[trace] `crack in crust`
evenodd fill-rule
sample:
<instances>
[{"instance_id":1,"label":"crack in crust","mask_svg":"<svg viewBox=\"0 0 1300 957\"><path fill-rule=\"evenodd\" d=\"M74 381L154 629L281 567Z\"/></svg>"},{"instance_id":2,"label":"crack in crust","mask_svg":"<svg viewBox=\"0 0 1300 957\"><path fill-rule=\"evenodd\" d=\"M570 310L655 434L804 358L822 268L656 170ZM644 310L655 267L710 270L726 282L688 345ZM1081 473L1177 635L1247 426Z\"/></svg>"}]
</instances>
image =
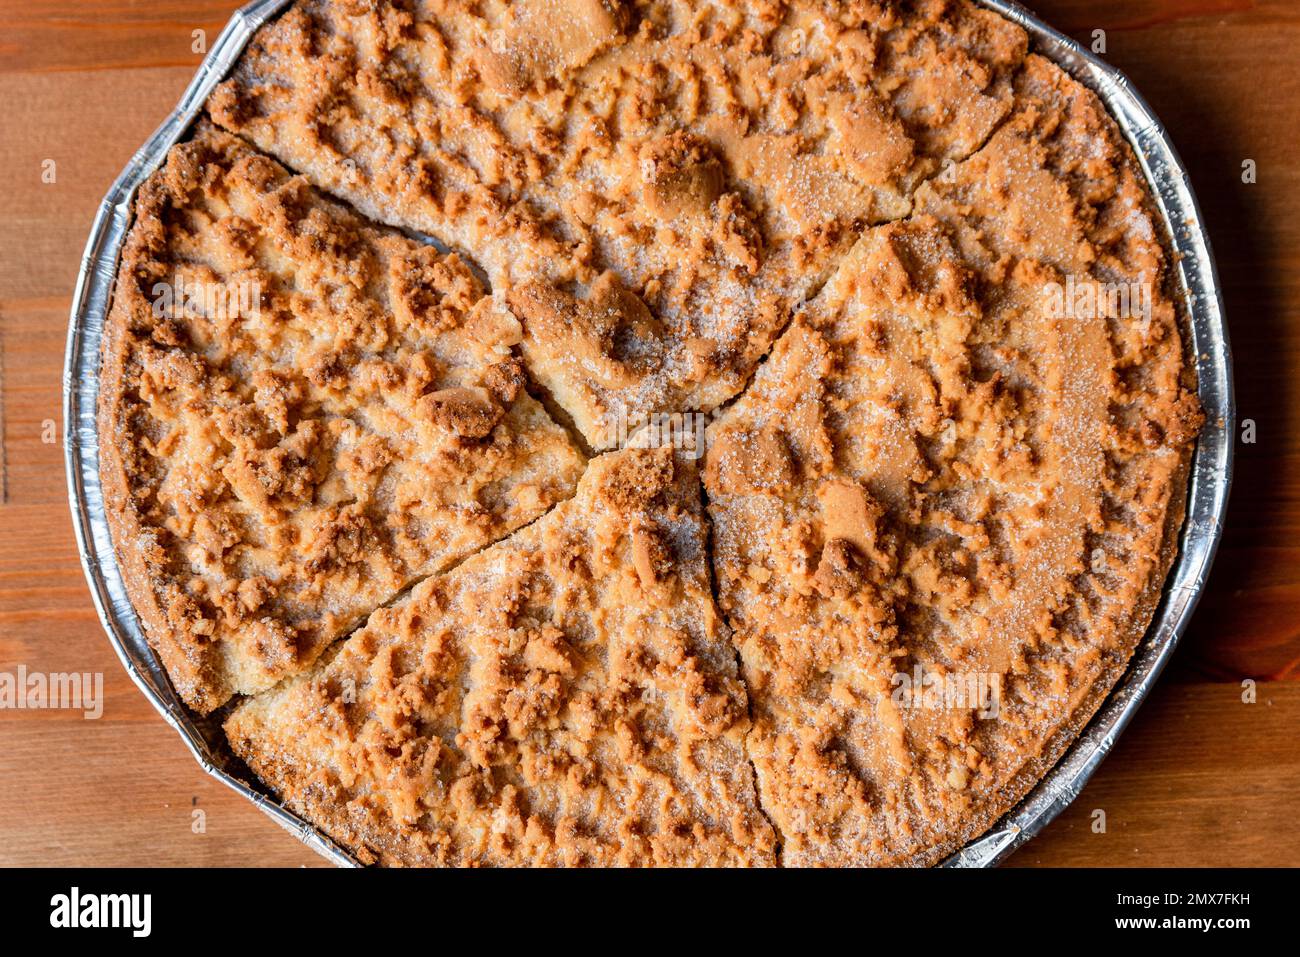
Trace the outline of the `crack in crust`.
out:
<instances>
[{"instance_id":1,"label":"crack in crust","mask_svg":"<svg viewBox=\"0 0 1300 957\"><path fill-rule=\"evenodd\" d=\"M420 389L418 417L458 444L486 442L533 387L590 448L605 449L652 412L712 410L701 493L689 464L660 450L598 455L569 501L578 454L539 408L529 413L566 476L504 542L468 544L464 564L387 578L422 581L308 671L240 705L226 725L233 747L292 807L367 861L389 864L927 864L987 829L1054 764L1118 679L1149 620L1177 545L1188 456L1201 422L1150 200L1127 145L1095 96L1035 54L1019 26L963 1L413 0L303 0L263 29L207 105L211 118L372 219L435 237L483 267L492 295L460 276L456 259L419 247L392 259L385 303L404 324L441 309L448 269L467 293L448 328L497 347L493 363ZM896 678L919 669L942 675L997 675L1002 695L995 722L968 708L900 707ZM1144 320L1103 311L1092 322L1044 314L1043 290L1071 282L1149 289ZM142 616L164 622L180 592L138 587L159 575L134 506L117 509L114 529ZM154 626L165 662L188 699L213 670L201 635L169 651L169 628ZM257 648L264 685L309 663L298 643ZM106 480L124 503L154 467L110 452ZM349 361L327 356L305 371L313 389L345 392ZM339 527L319 549L325 561L369 551L359 532ZM258 250L227 224L198 232L229 256ZM312 494L310 472L266 492L283 509ZM357 600L361 614L398 594L380 587ZM127 364L106 351L105 383ZM243 488L267 487L255 463ZM537 456L522 450L502 475Z\"/></svg>"},{"instance_id":2,"label":"crack in crust","mask_svg":"<svg viewBox=\"0 0 1300 957\"><path fill-rule=\"evenodd\" d=\"M827 276L863 226L905 216L915 186L943 165L968 155L1011 110L1011 76L1026 53L1024 32L998 17L963 4L919 3L905 13L892 7L830 3L526 2L516 4L439 2L387 5L304 2L263 31L208 106L214 118L370 215L418 228L474 254L525 329L524 349L533 376L567 408L592 448L610 448L619 416L633 422L660 410L711 410L740 391L800 301ZM556 50L558 32L544 11L564 11L572 21L569 45ZM605 296L611 281L624 291L616 307ZM568 335L552 335L558 318ZM648 309L655 323L636 321Z\"/></svg>"},{"instance_id":3,"label":"crack in crust","mask_svg":"<svg viewBox=\"0 0 1300 957\"><path fill-rule=\"evenodd\" d=\"M921 187L907 220L868 230L816 299L801 312L745 394L709 429L706 471L721 607L734 628L755 718L747 744L767 812L780 832L784 865L932 864L993 824L1054 763L1121 674L1147 624L1175 551L1191 445L1201 423L1180 344L1179 316L1164 291L1166 264L1133 162L1092 96L1036 56L1017 77L1017 110L980 151ZM1043 294L1069 277L1086 284L1151 284L1142 314L1052 315ZM964 694L938 703L918 676L927 674Z\"/></svg>"},{"instance_id":4,"label":"crack in crust","mask_svg":"<svg viewBox=\"0 0 1300 957\"><path fill-rule=\"evenodd\" d=\"M576 495L531 526L465 562L452 573L427 579L401 604L379 612L319 671L241 705L225 724L233 748L299 812L369 862L393 865L675 866L772 865L773 832L759 811L743 745L748 708L727 631L711 602L698 483L692 462L666 448L616 451L592 460Z\"/></svg>"},{"instance_id":5,"label":"crack in crust","mask_svg":"<svg viewBox=\"0 0 1300 957\"><path fill-rule=\"evenodd\" d=\"M173 148L164 167L141 187L105 338L101 433L107 510L137 608L185 703L203 713L235 694L257 692L308 666L333 641L417 578L434 573L523 525L573 492L584 458L521 387L524 373L509 349L518 333L482 307L484 291L463 262L363 221L315 194L303 181L229 134L202 124L191 141Z\"/></svg>"}]
</instances>

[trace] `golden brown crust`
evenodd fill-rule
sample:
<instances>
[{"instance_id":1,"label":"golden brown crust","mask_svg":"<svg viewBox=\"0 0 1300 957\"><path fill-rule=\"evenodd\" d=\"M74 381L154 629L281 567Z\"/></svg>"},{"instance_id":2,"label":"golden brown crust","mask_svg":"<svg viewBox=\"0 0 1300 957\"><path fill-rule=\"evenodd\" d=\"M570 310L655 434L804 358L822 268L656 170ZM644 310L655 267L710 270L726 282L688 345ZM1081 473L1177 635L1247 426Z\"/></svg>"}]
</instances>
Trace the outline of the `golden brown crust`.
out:
<instances>
[{"instance_id":1,"label":"golden brown crust","mask_svg":"<svg viewBox=\"0 0 1300 957\"><path fill-rule=\"evenodd\" d=\"M392 864L933 864L988 828L1058 760L1126 669L1176 554L1189 454L1201 422L1149 194L1127 145L1095 96L1036 54L1019 26L962 0L566 0L303 0L263 30L207 106L213 119L374 219L433 235L484 267L492 296L458 260L365 225L241 142L205 126L144 189L104 344L105 496L132 598L181 693L198 710L297 674L240 706L226 726L235 749L298 811L366 860ZM375 496L438 448L497 450L467 470L409 479L441 490L479 481L485 499L455 547L429 546L441 518L407 521L393 549L326 473ZM609 448L651 414L715 409L739 394L710 428L704 475L715 532L709 555L730 639L710 600L704 538L689 463L659 450L601 455L567 503L581 459L524 389L529 377L592 447ZM178 261L201 277L292 277L275 324L155 321L142 312L141 283ZM266 528L306 522L310 547L274 575L211 575L193 548L246 548L249 515ZM241 522L205 493L189 502L167 469L216 435ZM304 461L319 437L299 433L301 392L319 417L355 418L344 452L321 471ZM292 336L313 312L303 282L341 321L327 351ZM423 342L428 362L354 320L358 299L391 315L395 340ZM341 630L428 573L412 593L301 674ZM898 694L924 675L947 675L956 705ZM256 611L281 601L272 582L305 592L286 630ZM484 545L555 506L544 518L484 551ZM203 614L216 587L222 620Z\"/></svg>"},{"instance_id":2,"label":"golden brown crust","mask_svg":"<svg viewBox=\"0 0 1300 957\"><path fill-rule=\"evenodd\" d=\"M1056 760L1104 699L1144 632L1175 552L1189 457L1200 414L1187 387L1177 312L1167 296L1164 257L1132 157L1094 97L1044 61L1032 56L1017 80L1016 111L982 149L921 187L908 220L868 230L833 278L786 333L746 394L710 430L706 471L721 603L735 630L756 722L748 743L765 809L783 836L784 864L931 864L977 835L1011 807ZM1053 311L1062 295L1074 311Z\"/></svg>"},{"instance_id":3,"label":"golden brown crust","mask_svg":"<svg viewBox=\"0 0 1300 957\"><path fill-rule=\"evenodd\" d=\"M705 548L706 536L695 469L667 448L616 451L593 460L574 499L444 576L428 579L398 606L378 612L318 673L241 705L225 724L232 746L292 807L367 862L415 865L771 865L775 838L757 807L751 770L745 758L746 703L726 629L712 605Z\"/></svg>"},{"instance_id":4,"label":"golden brown crust","mask_svg":"<svg viewBox=\"0 0 1300 957\"><path fill-rule=\"evenodd\" d=\"M523 324L529 368L597 449L613 445L621 419L634 425L656 411L710 410L739 392L799 301L824 279L861 227L907 214L911 189L926 175L974 150L1010 109L1012 74L1025 55L1025 35L1013 24L964 4L918 3L905 15L883 5L829 2L565 4L536 0L514 5L435 0L400 6L306 2L264 30L209 105L214 118L371 215L419 228L477 256L500 294L523 285L507 302ZM577 42L561 55L551 49L563 33L541 9L570 12ZM611 274L619 282L625 307L593 325ZM648 309L657 323L628 322L626 313ZM570 336L550 335L557 311Z\"/></svg>"},{"instance_id":5,"label":"golden brown crust","mask_svg":"<svg viewBox=\"0 0 1300 957\"><path fill-rule=\"evenodd\" d=\"M183 699L206 713L237 692L254 693L309 665L332 640L414 580L464 557L529 521L572 492L583 461L566 435L517 384L522 374L509 349L518 331L483 318L483 289L465 264L389 231L369 227L230 135L203 125L140 190L106 333L100 421L107 512L134 602Z\"/></svg>"}]
</instances>

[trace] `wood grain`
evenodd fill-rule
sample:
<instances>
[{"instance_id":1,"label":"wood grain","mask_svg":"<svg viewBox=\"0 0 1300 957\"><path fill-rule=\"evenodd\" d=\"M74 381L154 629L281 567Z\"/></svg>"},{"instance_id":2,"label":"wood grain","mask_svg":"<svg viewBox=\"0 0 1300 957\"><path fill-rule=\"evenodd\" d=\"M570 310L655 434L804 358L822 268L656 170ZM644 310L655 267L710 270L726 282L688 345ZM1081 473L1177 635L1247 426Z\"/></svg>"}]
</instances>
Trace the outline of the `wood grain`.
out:
<instances>
[{"instance_id":1,"label":"wood grain","mask_svg":"<svg viewBox=\"0 0 1300 957\"><path fill-rule=\"evenodd\" d=\"M1116 748L1077 800L1039 837L1029 842L1010 859L1011 865L1134 866L1219 866L1294 865L1300 862L1300 833L1294 825L1295 795L1300 792L1300 752L1296 747L1295 715L1300 707L1300 683L1279 682L1257 685L1255 703L1244 703L1238 685L1166 683L1158 686Z\"/></svg>"},{"instance_id":2,"label":"wood grain","mask_svg":"<svg viewBox=\"0 0 1300 957\"><path fill-rule=\"evenodd\" d=\"M1192 627L1152 698L1080 798L1048 830L1011 859L1015 866L1079 864L1300 864L1300 760L1295 749L1300 712L1300 170L1293 153L1300 136L1300 4L1284 0L1053 0L1035 5L1043 17L1087 44L1105 30L1106 58L1126 71L1168 126L1189 167L1218 256L1235 352L1240 416L1255 421L1257 442L1239 445L1236 481L1221 555ZM0 462L4 493L0 511L0 669L102 672L107 703L99 721L71 712L0 710L0 864L319 864L318 859L235 794L206 777L121 671L91 607L72 539L59 436L48 443L50 421L59 423L63 345L73 282L95 207L119 170L175 103L202 56L190 48L197 28L212 42L236 4L216 0L23 0L0 0L0 310ZM1257 703L1242 703L1241 681L1259 680ZM1258 183L1242 184L1241 163L1256 160ZM55 161L55 182L41 181L46 160ZM1105 833L1092 831L1097 809L1106 813Z\"/></svg>"}]
</instances>

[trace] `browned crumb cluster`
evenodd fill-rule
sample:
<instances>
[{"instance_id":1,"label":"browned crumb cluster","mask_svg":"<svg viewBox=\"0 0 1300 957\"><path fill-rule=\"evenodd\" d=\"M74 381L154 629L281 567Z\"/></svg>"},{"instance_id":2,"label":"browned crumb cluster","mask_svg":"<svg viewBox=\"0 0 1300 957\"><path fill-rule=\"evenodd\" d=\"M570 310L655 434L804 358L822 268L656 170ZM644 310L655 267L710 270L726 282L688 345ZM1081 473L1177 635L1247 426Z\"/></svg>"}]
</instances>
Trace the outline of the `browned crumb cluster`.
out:
<instances>
[{"instance_id":1,"label":"browned crumb cluster","mask_svg":"<svg viewBox=\"0 0 1300 957\"><path fill-rule=\"evenodd\" d=\"M1201 422L1148 192L1127 145L1095 96L1030 50L1020 27L965 0L404 0L302 0L262 30L208 104L209 117L142 189L106 337L101 433L109 513L134 601L182 696L202 712L247 693L225 724L232 746L291 807L367 862L414 865L931 864L988 828L1055 762L1118 678L1147 625L1176 546L1188 457ZM526 386L597 451L616 446L652 413L712 412L701 484L688 454L633 447L585 459ZM168 283L229 294L156 304ZM369 220L424 234L460 253L446 254Z\"/></svg>"},{"instance_id":2,"label":"browned crumb cluster","mask_svg":"<svg viewBox=\"0 0 1300 957\"><path fill-rule=\"evenodd\" d=\"M907 215L913 187L941 165L972 152L1011 108L1011 75L1025 56L1026 36L1014 24L966 4L920 3L912 10L832 2L707 3L525 0L513 3L445 1L409 4L301 3L263 32L210 104L214 118L371 216L415 227L470 252L487 270L500 300L525 324L524 352L534 376L561 401L593 447L610 447L619 416L634 422L659 409L712 409L741 389L799 301L825 277L862 226Z\"/></svg>"},{"instance_id":3,"label":"browned crumb cluster","mask_svg":"<svg viewBox=\"0 0 1300 957\"><path fill-rule=\"evenodd\" d=\"M931 863L985 829L1051 765L1121 672L1147 623L1170 561L1181 516L1187 453L1200 421L1195 402L1184 389L1177 313L1160 290L1166 264L1135 171L1096 101L1045 61L1031 56L1017 80L1016 111L980 151L919 188L910 219L866 230L837 273L783 336L747 393L710 428L707 474L721 606L734 625L756 721L748 742L765 808L783 837L787 865ZM1128 290L1128 310L1055 316L1044 295L1071 285Z\"/></svg>"},{"instance_id":4,"label":"browned crumb cluster","mask_svg":"<svg viewBox=\"0 0 1300 957\"><path fill-rule=\"evenodd\" d=\"M583 456L524 389L522 368L510 350L519 330L485 305L484 290L465 263L390 231L369 226L236 138L205 125L141 189L106 332L100 429L108 512L136 603L181 695L195 709L208 712L236 693L255 693L308 666L332 641L411 582L477 551L570 495L583 468Z\"/></svg>"},{"instance_id":5,"label":"browned crumb cluster","mask_svg":"<svg viewBox=\"0 0 1300 957\"><path fill-rule=\"evenodd\" d=\"M375 613L321 671L242 704L225 725L233 747L296 810L369 862L410 865L768 865L774 862L775 834L759 812L744 746L748 708L727 631L712 604L698 481L690 462L666 448L621 450L593 460L575 496L536 523L468 560L451 573L424 581L404 602Z\"/></svg>"}]
</instances>

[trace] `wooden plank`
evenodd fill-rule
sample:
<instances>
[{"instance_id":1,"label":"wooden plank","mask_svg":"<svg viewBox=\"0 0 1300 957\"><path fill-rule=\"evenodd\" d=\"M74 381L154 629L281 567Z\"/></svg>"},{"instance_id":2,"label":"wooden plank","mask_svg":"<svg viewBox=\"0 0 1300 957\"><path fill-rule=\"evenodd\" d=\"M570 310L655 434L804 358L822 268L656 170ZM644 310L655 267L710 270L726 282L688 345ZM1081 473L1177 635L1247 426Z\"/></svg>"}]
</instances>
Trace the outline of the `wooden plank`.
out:
<instances>
[{"instance_id":1,"label":"wooden plank","mask_svg":"<svg viewBox=\"0 0 1300 957\"><path fill-rule=\"evenodd\" d=\"M67 489L63 473L62 444L62 361L70 297L53 297L40 300L13 301L0 306L0 334L3 338L4 367L3 386L4 404L3 429L6 505L62 504L66 513Z\"/></svg>"},{"instance_id":2,"label":"wooden plank","mask_svg":"<svg viewBox=\"0 0 1300 957\"><path fill-rule=\"evenodd\" d=\"M1236 483L1221 556L1191 630L1154 695L1080 800L1011 861L1012 865L1300 863L1294 827L1300 786L1294 743L1300 697L1300 170L1292 155L1300 136L1300 5L1282 0L1046 0L1035 5L1043 17L1086 44L1104 29L1108 59L1126 71L1161 116L1188 164L1215 245L1235 349L1240 414L1256 422L1257 442L1239 445ZM105 714L93 722L69 712L0 711L0 864L316 864L317 858L241 799L207 778L121 670L94 614L72 540L59 444L44 442L44 424L59 417L62 353L73 280L94 211L113 178L178 99L201 57L189 49L194 28L212 40L237 3L216 0L0 0L0 232L0 460L5 490L0 510L0 670L87 671L104 675ZM1264 679L1256 705L1240 703L1243 678ZM195 800L206 815L206 834L190 832ZM1256 160L1258 183L1241 182L1241 163ZM1106 810L1107 833L1093 834L1091 813ZM55 161L55 180L42 181L47 159Z\"/></svg>"},{"instance_id":3,"label":"wooden plank","mask_svg":"<svg viewBox=\"0 0 1300 957\"><path fill-rule=\"evenodd\" d=\"M132 3L121 0L77 0L75 4L47 2L30 3L19 0L0 1L0 71L31 73L92 70L101 71L126 70L143 67L187 67L192 73L199 63L207 46L213 42L238 4L223 0L170 0L166 2ZM193 35L195 30L204 31L201 40Z\"/></svg>"},{"instance_id":4,"label":"wooden plank","mask_svg":"<svg viewBox=\"0 0 1300 957\"><path fill-rule=\"evenodd\" d=\"M1300 683L1285 682L1258 685L1256 703L1243 703L1241 689L1229 684L1159 685L1116 748L1078 798L1046 831L1010 858L1013 866L1293 866L1300 862L1300 833L1295 826L1296 795L1300 793L1300 753L1296 748L1296 731L1300 724Z\"/></svg>"},{"instance_id":5,"label":"wooden plank","mask_svg":"<svg viewBox=\"0 0 1300 957\"><path fill-rule=\"evenodd\" d=\"M190 67L163 69L57 73L49 76L0 72L0 100L7 104L0 114L0 211L6 228L0 232L0 308L10 307L15 300L70 296L91 223L104 194L130 158L176 104L194 72Z\"/></svg>"},{"instance_id":6,"label":"wooden plank","mask_svg":"<svg viewBox=\"0 0 1300 957\"><path fill-rule=\"evenodd\" d=\"M5 782L6 797L0 804L0 865L225 866L328 866L326 862L236 794L205 775L186 754L176 735L159 720L131 723L114 718L109 711L99 720L87 720L61 712L26 712L21 735L6 734L0 753L0 776Z\"/></svg>"}]
</instances>

